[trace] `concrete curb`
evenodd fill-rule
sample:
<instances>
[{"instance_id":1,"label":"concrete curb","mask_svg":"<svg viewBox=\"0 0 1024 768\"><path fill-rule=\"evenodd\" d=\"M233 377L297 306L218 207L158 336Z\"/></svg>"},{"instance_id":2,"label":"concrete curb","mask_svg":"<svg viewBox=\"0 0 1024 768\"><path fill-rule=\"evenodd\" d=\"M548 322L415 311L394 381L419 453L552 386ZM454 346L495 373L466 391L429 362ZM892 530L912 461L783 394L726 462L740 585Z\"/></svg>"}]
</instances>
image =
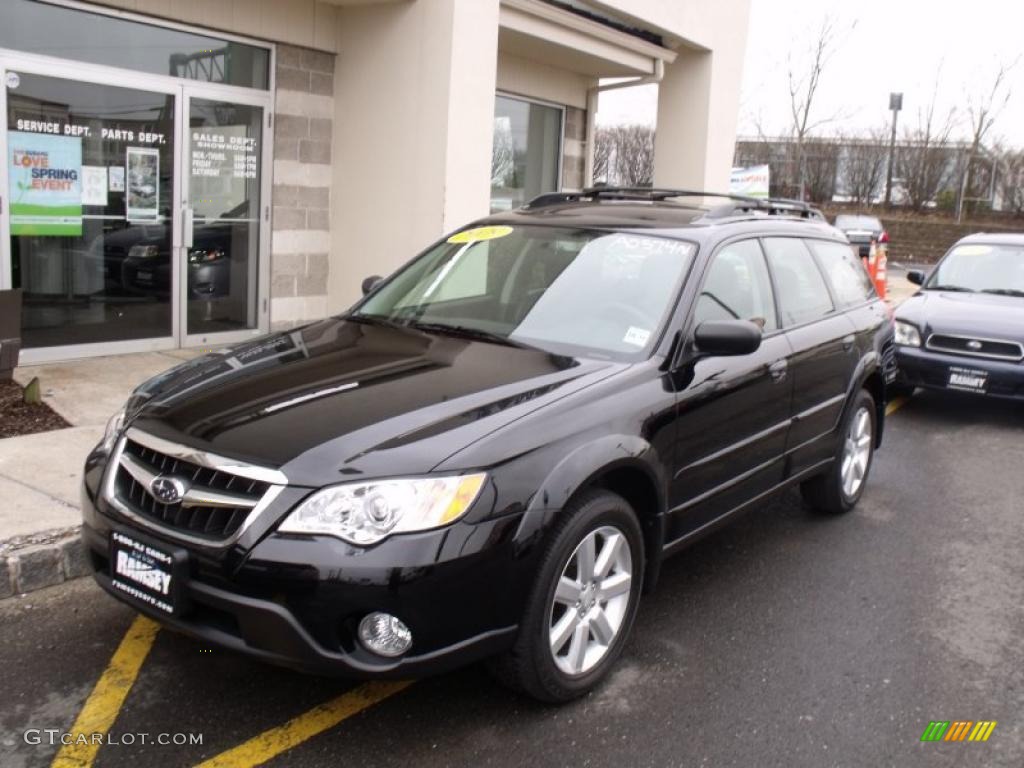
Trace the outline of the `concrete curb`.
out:
<instances>
[{"instance_id":1,"label":"concrete curb","mask_svg":"<svg viewBox=\"0 0 1024 768\"><path fill-rule=\"evenodd\" d=\"M16 537L0 542L0 599L8 598L56 585L69 580L89 575L92 571L80 538L80 525Z\"/></svg>"}]
</instances>

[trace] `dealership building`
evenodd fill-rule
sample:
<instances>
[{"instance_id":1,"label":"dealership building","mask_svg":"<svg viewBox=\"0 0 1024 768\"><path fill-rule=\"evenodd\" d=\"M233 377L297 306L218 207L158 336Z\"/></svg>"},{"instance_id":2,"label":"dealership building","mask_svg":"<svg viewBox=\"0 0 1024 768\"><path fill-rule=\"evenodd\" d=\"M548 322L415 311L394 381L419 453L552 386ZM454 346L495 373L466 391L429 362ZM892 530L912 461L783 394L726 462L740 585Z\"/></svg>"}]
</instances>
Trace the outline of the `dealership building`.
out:
<instances>
[{"instance_id":1,"label":"dealership building","mask_svg":"<svg viewBox=\"0 0 1024 768\"><path fill-rule=\"evenodd\" d=\"M388 273L443 234L491 211L517 207L540 193L584 188L592 176L592 136L599 93L610 86L659 83L654 182L660 186L725 189L729 180L750 0L110 0L98 4L66 0L1 0L0 5L0 107L7 115L0 137L0 289L22 289L22 362L37 362L104 354L226 344L342 311L359 297L363 277Z\"/></svg>"}]
</instances>

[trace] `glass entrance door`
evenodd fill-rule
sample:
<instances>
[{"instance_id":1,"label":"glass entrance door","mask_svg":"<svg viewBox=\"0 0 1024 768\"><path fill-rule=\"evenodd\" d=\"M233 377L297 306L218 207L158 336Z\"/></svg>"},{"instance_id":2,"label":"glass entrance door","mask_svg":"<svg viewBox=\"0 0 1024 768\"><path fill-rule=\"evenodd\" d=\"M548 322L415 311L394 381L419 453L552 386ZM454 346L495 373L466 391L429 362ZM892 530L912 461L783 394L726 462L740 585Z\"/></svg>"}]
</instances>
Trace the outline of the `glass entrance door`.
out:
<instances>
[{"instance_id":1,"label":"glass entrance door","mask_svg":"<svg viewBox=\"0 0 1024 768\"><path fill-rule=\"evenodd\" d=\"M185 182L183 221L183 268L186 274L183 316L187 343L203 343L215 334L222 338L250 335L260 326L260 316L266 311L260 296L261 245L265 235L262 196L266 117L264 105L209 98L188 93L187 97L183 178Z\"/></svg>"},{"instance_id":2,"label":"glass entrance door","mask_svg":"<svg viewBox=\"0 0 1024 768\"><path fill-rule=\"evenodd\" d=\"M157 90L85 81L52 71L33 71L13 66L2 69L6 105L4 147L5 203L4 286L23 290L22 346L27 351L68 349L103 351L112 342L147 340L145 348L172 347L175 333L175 272L173 264L175 128L180 89ZM70 357L83 352L57 352L56 356Z\"/></svg>"},{"instance_id":3,"label":"glass entrance door","mask_svg":"<svg viewBox=\"0 0 1024 768\"><path fill-rule=\"evenodd\" d=\"M84 356L231 343L269 331L266 293L269 282L269 212L264 202L269 194L269 95L216 84L183 84L167 77L111 72L109 68L75 65L7 54L0 58L0 153L0 288L20 288L23 292L22 361L27 363Z\"/></svg>"}]
</instances>

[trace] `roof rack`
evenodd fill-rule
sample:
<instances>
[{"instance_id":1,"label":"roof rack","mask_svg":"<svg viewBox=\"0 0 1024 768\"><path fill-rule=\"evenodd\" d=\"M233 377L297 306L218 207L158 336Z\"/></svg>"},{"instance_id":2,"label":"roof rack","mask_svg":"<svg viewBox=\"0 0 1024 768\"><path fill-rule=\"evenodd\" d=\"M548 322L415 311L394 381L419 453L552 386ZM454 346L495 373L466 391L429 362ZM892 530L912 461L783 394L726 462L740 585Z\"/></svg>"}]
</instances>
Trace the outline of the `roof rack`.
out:
<instances>
[{"instance_id":1,"label":"roof rack","mask_svg":"<svg viewBox=\"0 0 1024 768\"><path fill-rule=\"evenodd\" d=\"M673 198L685 197L720 198L730 202L708 209L707 216L711 218L723 218L743 213L760 212L769 215L790 215L809 219L826 220L821 211L802 201L783 198L758 198L736 194L697 190L645 187L599 186L585 189L580 192L560 192L543 194L531 200L524 208L535 209L556 204L587 201L639 201L658 202Z\"/></svg>"}]
</instances>

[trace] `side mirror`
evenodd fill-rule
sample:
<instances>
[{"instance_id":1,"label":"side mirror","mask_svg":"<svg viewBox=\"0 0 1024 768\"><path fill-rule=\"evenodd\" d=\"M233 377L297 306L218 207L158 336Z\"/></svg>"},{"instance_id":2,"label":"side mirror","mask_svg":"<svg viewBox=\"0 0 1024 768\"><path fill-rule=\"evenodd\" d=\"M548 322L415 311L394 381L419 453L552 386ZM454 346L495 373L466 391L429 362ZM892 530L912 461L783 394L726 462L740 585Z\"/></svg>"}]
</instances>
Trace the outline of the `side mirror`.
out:
<instances>
[{"instance_id":1,"label":"side mirror","mask_svg":"<svg viewBox=\"0 0 1024 768\"><path fill-rule=\"evenodd\" d=\"M380 275L373 275L365 278L362 282L361 289L364 296L369 294L383 279Z\"/></svg>"},{"instance_id":2,"label":"side mirror","mask_svg":"<svg viewBox=\"0 0 1024 768\"><path fill-rule=\"evenodd\" d=\"M926 273L921 270L909 270L906 276L908 281L916 285L923 285L926 278Z\"/></svg>"},{"instance_id":3,"label":"side mirror","mask_svg":"<svg viewBox=\"0 0 1024 768\"><path fill-rule=\"evenodd\" d=\"M727 320L725 321L706 321L696 328L694 338L697 352L702 356L737 356L751 354L759 348L762 340L762 329L753 322L742 320Z\"/></svg>"}]
</instances>

